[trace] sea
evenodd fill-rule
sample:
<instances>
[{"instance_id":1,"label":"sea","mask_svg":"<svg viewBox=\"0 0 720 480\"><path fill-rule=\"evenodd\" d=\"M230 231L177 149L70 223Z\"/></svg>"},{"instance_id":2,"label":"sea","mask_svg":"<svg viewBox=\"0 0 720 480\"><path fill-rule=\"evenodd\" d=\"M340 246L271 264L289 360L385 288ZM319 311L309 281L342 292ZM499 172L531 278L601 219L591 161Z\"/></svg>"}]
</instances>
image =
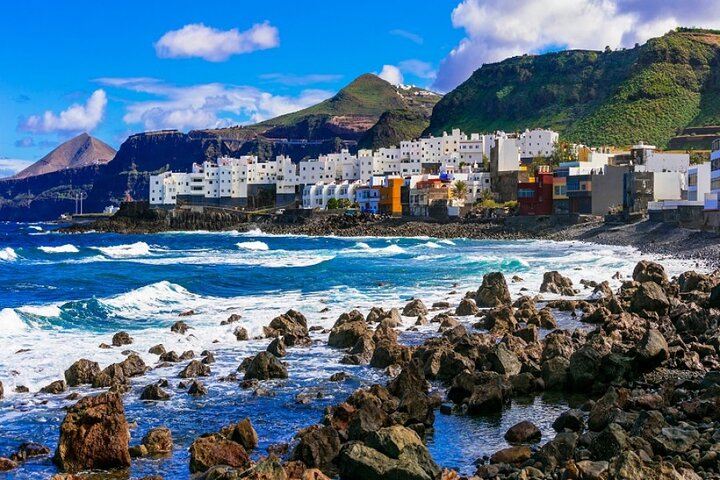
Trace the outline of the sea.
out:
<instances>
[{"instance_id":1,"label":"sea","mask_svg":"<svg viewBox=\"0 0 720 480\"><path fill-rule=\"evenodd\" d=\"M617 272L628 277L642 256L636 249L583 243L524 240L502 241L459 239L269 235L262 232L180 232L145 235L126 235L102 233L60 234L56 224L0 223L0 381L4 384L5 398L0 401L0 456L9 456L25 441L40 442L54 451L65 409L75 401L65 398L74 390L84 395L100 392L85 386L57 395L38 393L43 386L62 378L64 370L81 357L99 362L101 368L123 359L127 349L138 353L150 367L158 364L158 356L147 352L157 343L177 352L212 350L217 362L211 366L212 376L201 379L210 390L207 396L192 397L178 387L178 374L187 361L132 379L132 390L124 396L126 415L131 425L131 445L138 444L148 429L164 425L172 431L175 451L167 458L133 460L131 478L158 473L169 479L189 478L188 448L195 437L249 417L260 437L260 447L251 455L258 459L271 444L293 443L296 431L321 421L325 407L338 403L359 387L389 381L386 372L365 366L340 365L343 352L327 346L327 334L314 332L312 347L288 349L288 380L263 382L263 390L241 389L238 382L219 381L221 377L236 371L243 359L265 349L270 341L262 338L262 327L290 308L303 312L310 326L331 327L340 314L356 308L366 314L371 307L400 308L413 298L421 298L428 306L441 300L457 305L466 292L477 290L486 272L503 271L513 295L538 293L544 271L557 270L580 286L580 280L609 281L615 289L621 282L610 278ZM541 428L544 442L553 437L552 423L560 413L582 399L546 395L516 401L500 415L473 417L436 413L435 429L427 437L428 448L437 463L471 475L478 460L506 446L503 434L518 421L531 420ZM5 478L44 479L57 472L48 456L28 461ZM415 319L405 317L399 341L413 346L438 333L436 324L411 330ZM171 401L147 402L138 399L143 386L167 378ZM135 341L129 346L103 349L117 331L127 331ZM664 258L663 263L671 275L689 269L686 262ZM560 328L588 328L577 319L558 312ZM171 325L182 318L191 328L184 336L170 331ZM253 340L239 343L232 332L239 325L246 328ZM351 376L346 382L330 382L331 374L343 371ZM232 313L243 316L238 324L221 325ZM471 329L474 317L459 319ZM588 297L592 290L582 290L577 299ZM192 310L194 315L180 318L178 314ZM298 401L298 396L312 398L309 403ZM14 392L21 385L30 393ZM442 384L432 385L442 395Z\"/></svg>"}]
</instances>

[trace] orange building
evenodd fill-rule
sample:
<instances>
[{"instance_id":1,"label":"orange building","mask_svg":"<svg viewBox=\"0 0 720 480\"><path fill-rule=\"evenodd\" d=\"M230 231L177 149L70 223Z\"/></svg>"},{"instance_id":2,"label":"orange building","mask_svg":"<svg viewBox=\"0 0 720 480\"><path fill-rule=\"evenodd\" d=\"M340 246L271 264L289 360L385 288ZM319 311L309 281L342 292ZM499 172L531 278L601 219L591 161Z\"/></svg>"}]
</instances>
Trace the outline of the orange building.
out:
<instances>
[{"instance_id":1,"label":"orange building","mask_svg":"<svg viewBox=\"0 0 720 480\"><path fill-rule=\"evenodd\" d=\"M379 208L381 213L383 213L395 216L402 216L401 189L404 183L404 179L399 177L386 178L381 188L380 186L380 195Z\"/></svg>"}]
</instances>

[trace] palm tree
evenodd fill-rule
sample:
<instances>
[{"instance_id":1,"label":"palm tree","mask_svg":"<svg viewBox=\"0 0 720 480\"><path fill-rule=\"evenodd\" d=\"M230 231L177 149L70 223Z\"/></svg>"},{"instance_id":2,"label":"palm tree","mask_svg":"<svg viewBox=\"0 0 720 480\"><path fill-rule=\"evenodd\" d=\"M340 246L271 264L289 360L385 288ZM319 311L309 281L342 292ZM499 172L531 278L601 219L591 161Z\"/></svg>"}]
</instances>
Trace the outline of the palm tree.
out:
<instances>
[{"instance_id":1,"label":"palm tree","mask_svg":"<svg viewBox=\"0 0 720 480\"><path fill-rule=\"evenodd\" d=\"M466 199L467 189L467 183L462 180L458 180L453 183L452 189L452 193L455 198L462 200Z\"/></svg>"}]
</instances>

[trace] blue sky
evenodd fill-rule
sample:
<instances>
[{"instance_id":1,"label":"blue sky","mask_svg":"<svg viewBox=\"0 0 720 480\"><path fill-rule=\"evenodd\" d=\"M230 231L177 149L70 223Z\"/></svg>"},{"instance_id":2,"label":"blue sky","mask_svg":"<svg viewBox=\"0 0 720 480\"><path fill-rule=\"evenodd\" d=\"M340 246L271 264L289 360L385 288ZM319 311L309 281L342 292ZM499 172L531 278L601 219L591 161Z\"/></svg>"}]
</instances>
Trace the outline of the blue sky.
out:
<instances>
[{"instance_id":1,"label":"blue sky","mask_svg":"<svg viewBox=\"0 0 720 480\"><path fill-rule=\"evenodd\" d=\"M393 0L354 2L321 1L216 1L201 3L194 1L57 2L45 1L7 3L0 18L0 99L0 176L31 160L37 160L60 142L85 130L117 148L130 133L162 128L193 129L252 122L311 105L328 97L361 73L374 72L395 83L409 83L443 92L453 89L482 64L517 54L543 52L565 46L572 48L596 48L630 46L678 25L720 27L720 12L713 0L442 0L423 1Z\"/></svg>"}]
</instances>

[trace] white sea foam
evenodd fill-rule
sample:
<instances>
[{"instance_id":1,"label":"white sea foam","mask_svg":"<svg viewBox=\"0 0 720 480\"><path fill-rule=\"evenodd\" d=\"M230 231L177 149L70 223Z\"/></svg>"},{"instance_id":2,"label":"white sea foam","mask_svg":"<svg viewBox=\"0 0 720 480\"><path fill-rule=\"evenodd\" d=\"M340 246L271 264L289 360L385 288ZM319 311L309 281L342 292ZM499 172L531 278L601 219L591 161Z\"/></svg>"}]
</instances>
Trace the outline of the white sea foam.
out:
<instances>
[{"instance_id":1,"label":"white sea foam","mask_svg":"<svg viewBox=\"0 0 720 480\"><path fill-rule=\"evenodd\" d=\"M44 229L40 226L36 225L29 225L27 228L32 230L41 231Z\"/></svg>"},{"instance_id":2,"label":"white sea foam","mask_svg":"<svg viewBox=\"0 0 720 480\"><path fill-rule=\"evenodd\" d=\"M0 249L0 261L7 261L5 262L15 261L17 258L17 254L13 248L9 247L5 247L4 249Z\"/></svg>"},{"instance_id":3,"label":"white sea foam","mask_svg":"<svg viewBox=\"0 0 720 480\"><path fill-rule=\"evenodd\" d=\"M353 247L340 251L344 254L351 255L356 255L360 254L365 255L371 254L382 255L394 255L407 253L404 248L396 244L392 244L385 247L372 247L364 242L357 242Z\"/></svg>"},{"instance_id":4,"label":"white sea foam","mask_svg":"<svg viewBox=\"0 0 720 480\"><path fill-rule=\"evenodd\" d=\"M150 254L150 248L148 244L142 241L131 244L126 244L107 247L91 247L99 251L105 256L113 258L124 258L144 256Z\"/></svg>"},{"instance_id":5,"label":"white sea foam","mask_svg":"<svg viewBox=\"0 0 720 480\"><path fill-rule=\"evenodd\" d=\"M41 246L37 248L46 253L77 253L80 251L74 245L69 244L54 247L52 246Z\"/></svg>"},{"instance_id":6,"label":"white sea foam","mask_svg":"<svg viewBox=\"0 0 720 480\"><path fill-rule=\"evenodd\" d=\"M442 248L442 247L439 243L431 241L428 241L428 242L418 245L420 247L432 248L435 249Z\"/></svg>"},{"instance_id":7,"label":"white sea foam","mask_svg":"<svg viewBox=\"0 0 720 480\"><path fill-rule=\"evenodd\" d=\"M163 310L175 309L180 305L184 308L192 301L198 297L189 292L182 286L166 281L162 281L141 287L119 295L102 300L101 303L123 312L141 312L146 315Z\"/></svg>"},{"instance_id":8,"label":"white sea foam","mask_svg":"<svg viewBox=\"0 0 720 480\"><path fill-rule=\"evenodd\" d=\"M456 245L452 240L448 239L441 239L436 243L442 244L449 245L453 246Z\"/></svg>"},{"instance_id":9,"label":"white sea foam","mask_svg":"<svg viewBox=\"0 0 720 480\"><path fill-rule=\"evenodd\" d=\"M261 241L249 241L247 242L240 242L236 244L238 248L245 250L256 251L269 251L269 246L265 243Z\"/></svg>"},{"instance_id":10,"label":"white sea foam","mask_svg":"<svg viewBox=\"0 0 720 480\"><path fill-rule=\"evenodd\" d=\"M0 332L9 333L17 332L25 330L27 327L15 310L10 308L3 308L0 312Z\"/></svg>"},{"instance_id":11,"label":"white sea foam","mask_svg":"<svg viewBox=\"0 0 720 480\"><path fill-rule=\"evenodd\" d=\"M40 317L44 317L48 318L53 317L59 317L62 312L60 308L56 305L27 305L17 309L19 312Z\"/></svg>"}]
</instances>

